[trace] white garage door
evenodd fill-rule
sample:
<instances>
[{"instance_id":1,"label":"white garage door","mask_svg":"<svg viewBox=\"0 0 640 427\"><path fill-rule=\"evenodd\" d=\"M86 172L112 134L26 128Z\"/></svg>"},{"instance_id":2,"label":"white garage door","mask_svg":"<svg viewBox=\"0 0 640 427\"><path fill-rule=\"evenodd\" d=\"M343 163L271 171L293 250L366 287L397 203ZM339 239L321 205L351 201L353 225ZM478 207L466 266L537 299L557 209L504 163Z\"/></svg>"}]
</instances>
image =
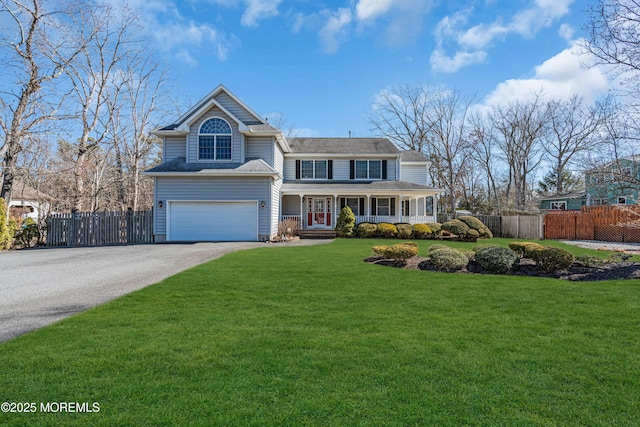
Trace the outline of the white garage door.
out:
<instances>
[{"instance_id":1,"label":"white garage door","mask_svg":"<svg viewBox=\"0 0 640 427\"><path fill-rule=\"evenodd\" d=\"M168 233L168 241L258 241L258 213L257 202L169 202Z\"/></svg>"}]
</instances>

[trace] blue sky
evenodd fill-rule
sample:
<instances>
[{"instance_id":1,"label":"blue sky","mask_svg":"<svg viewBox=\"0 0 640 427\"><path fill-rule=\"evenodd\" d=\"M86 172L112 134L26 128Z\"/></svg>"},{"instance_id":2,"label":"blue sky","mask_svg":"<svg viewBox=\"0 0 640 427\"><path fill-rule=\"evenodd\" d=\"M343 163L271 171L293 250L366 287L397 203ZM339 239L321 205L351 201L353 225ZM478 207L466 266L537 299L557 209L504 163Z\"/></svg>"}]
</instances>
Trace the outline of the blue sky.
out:
<instances>
[{"instance_id":1,"label":"blue sky","mask_svg":"<svg viewBox=\"0 0 640 427\"><path fill-rule=\"evenodd\" d=\"M591 101L611 86L601 68L587 69L580 64L590 62L588 57L577 54L576 42L584 35L582 28L587 19L588 1L581 0L289 0L137 0L129 3L142 9L146 26L161 59L170 65L174 90L188 106L222 83L261 115L272 117L281 115L288 127L296 128L298 136L349 136L371 136L372 132L367 116L378 93L396 85L423 83L442 86L476 94L479 105L493 105L524 97L541 88L549 96L568 97L576 92Z\"/></svg>"}]
</instances>

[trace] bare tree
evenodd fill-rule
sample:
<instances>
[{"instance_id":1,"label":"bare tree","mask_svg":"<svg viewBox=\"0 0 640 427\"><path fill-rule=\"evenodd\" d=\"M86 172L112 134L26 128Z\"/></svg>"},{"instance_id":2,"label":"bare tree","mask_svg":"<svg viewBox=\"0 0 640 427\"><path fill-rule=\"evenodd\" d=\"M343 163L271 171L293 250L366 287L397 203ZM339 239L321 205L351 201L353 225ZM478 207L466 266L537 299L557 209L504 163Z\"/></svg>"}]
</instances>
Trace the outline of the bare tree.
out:
<instances>
[{"instance_id":1,"label":"bare tree","mask_svg":"<svg viewBox=\"0 0 640 427\"><path fill-rule=\"evenodd\" d=\"M485 177L487 198L497 214L501 211L501 204L498 190L499 184L499 159L498 154L499 148L495 130L482 114L476 112L470 120L471 124L471 130L469 138L474 155L474 160L479 166L484 173Z\"/></svg>"},{"instance_id":2,"label":"bare tree","mask_svg":"<svg viewBox=\"0 0 640 427\"><path fill-rule=\"evenodd\" d=\"M108 107L107 98L108 88L113 82L115 73L130 57L139 53L144 47L133 38L132 31L136 27L137 17L126 8L116 10L108 6L103 5L94 7L89 15L88 25L94 28L85 42L86 47L76 59L67 67L66 72L71 81L73 98L79 106L77 114L80 123L80 136L78 141L75 168L75 192L74 210L83 211L83 198L85 182L85 175L83 171L91 145L99 145L103 143L108 130L109 123L118 112Z\"/></svg>"},{"instance_id":3,"label":"bare tree","mask_svg":"<svg viewBox=\"0 0 640 427\"><path fill-rule=\"evenodd\" d=\"M429 144L429 133L434 124L428 112L432 107L436 94L426 85L418 84L414 85L405 85L382 91L373 106L372 111L369 116L369 120L375 132L387 138L399 148L424 152Z\"/></svg>"},{"instance_id":4,"label":"bare tree","mask_svg":"<svg viewBox=\"0 0 640 427\"><path fill-rule=\"evenodd\" d=\"M427 137L428 151L433 154L434 163L440 183L444 188L449 198L449 210L454 213L457 204L457 194L463 185L463 178L467 171L467 166L471 160L471 146L468 138L469 110L475 99L471 96L464 96L457 90L449 91L443 90L434 96L432 105L424 111L426 122L431 123L426 133Z\"/></svg>"},{"instance_id":5,"label":"bare tree","mask_svg":"<svg viewBox=\"0 0 640 427\"><path fill-rule=\"evenodd\" d=\"M45 2L41 0L20 1L16 0L0 0L0 15L5 26L0 32L0 50L6 73L12 75L10 86L2 88L0 124L3 140L0 150L2 161L2 186L0 190L0 196L8 200L11 196L17 158L23 147L23 143L29 134L37 131L44 122L55 118L64 100L64 94L59 93L54 83L64 72L68 66L85 49L85 40L90 38L90 34L82 40L69 34L79 28L84 29L82 4L77 2L66 4L58 2Z\"/></svg>"},{"instance_id":6,"label":"bare tree","mask_svg":"<svg viewBox=\"0 0 640 427\"><path fill-rule=\"evenodd\" d=\"M531 101L514 101L505 106L495 106L490 114L490 120L498 135L499 145L509 168L509 178L505 194L510 197L511 189L515 190L515 210L525 209L527 199L529 175L536 170L542 159L541 152L541 142L549 120L549 110L538 93Z\"/></svg>"},{"instance_id":7,"label":"bare tree","mask_svg":"<svg viewBox=\"0 0 640 427\"><path fill-rule=\"evenodd\" d=\"M590 36L581 44L589 53L595 57L597 65L613 65L614 75L619 78L627 89L636 93L640 92L640 0L599 0L589 9L590 21L585 28Z\"/></svg>"},{"instance_id":8,"label":"bare tree","mask_svg":"<svg viewBox=\"0 0 640 427\"><path fill-rule=\"evenodd\" d=\"M566 175L567 167L580 155L586 152L590 152L602 143L602 130L608 115L611 114L611 104L609 99L592 107L587 106L581 97L575 95L566 101L549 101L549 130L543 134L544 140L544 148L551 163L556 178L555 187L555 192L559 193L563 191L563 179Z\"/></svg>"}]
</instances>

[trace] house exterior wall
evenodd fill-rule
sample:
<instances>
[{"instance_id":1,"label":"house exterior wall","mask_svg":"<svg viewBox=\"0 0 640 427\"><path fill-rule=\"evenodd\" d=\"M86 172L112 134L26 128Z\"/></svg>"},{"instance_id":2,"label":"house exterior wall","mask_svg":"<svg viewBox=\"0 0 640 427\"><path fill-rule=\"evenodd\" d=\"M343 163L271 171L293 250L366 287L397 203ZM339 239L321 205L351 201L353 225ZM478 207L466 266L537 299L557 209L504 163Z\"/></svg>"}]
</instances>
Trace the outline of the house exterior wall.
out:
<instances>
[{"instance_id":1,"label":"house exterior wall","mask_svg":"<svg viewBox=\"0 0 640 427\"><path fill-rule=\"evenodd\" d=\"M275 166L274 149L275 142L273 137L246 137L246 152L245 154L247 158L260 158L266 161L269 165L273 167Z\"/></svg>"},{"instance_id":2,"label":"house exterior wall","mask_svg":"<svg viewBox=\"0 0 640 427\"><path fill-rule=\"evenodd\" d=\"M265 208L258 207L258 232L260 240L268 239L271 235L272 225L271 196L272 186L270 177L258 177L254 178L236 177L155 177L155 187L154 232L157 241L163 241L166 237L166 225L168 201L190 201L194 200L203 201L243 201L250 200L265 201ZM158 208L158 201L163 201L163 208Z\"/></svg>"},{"instance_id":3,"label":"house exterior wall","mask_svg":"<svg viewBox=\"0 0 640 427\"><path fill-rule=\"evenodd\" d=\"M195 163L199 162L198 157L198 134L201 124L208 119L214 117L220 117L228 122L232 129L232 157L230 162L236 162L240 163L244 162L244 136L239 132L238 123L217 107L213 107L190 126L190 132L187 139L187 157L186 161ZM211 162L211 160L202 160L205 162Z\"/></svg>"},{"instance_id":4,"label":"house exterior wall","mask_svg":"<svg viewBox=\"0 0 640 427\"><path fill-rule=\"evenodd\" d=\"M401 163L400 167L401 169L401 173L400 180L410 182L421 185L428 185L427 180L427 170L425 165L414 165L406 163Z\"/></svg>"},{"instance_id":5,"label":"house exterior wall","mask_svg":"<svg viewBox=\"0 0 640 427\"><path fill-rule=\"evenodd\" d=\"M350 180L350 160L387 160L387 180L396 180L397 172L396 159L392 157L386 158L371 158L364 156L355 156L351 159L339 158L333 158L329 155L326 157L309 157L309 159L324 160L332 160L333 166L333 180L338 180L345 181ZM307 160L302 157L285 157L284 162L284 167L283 171L285 180L296 180L296 160L301 159Z\"/></svg>"},{"instance_id":6,"label":"house exterior wall","mask_svg":"<svg viewBox=\"0 0 640 427\"><path fill-rule=\"evenodd\" d=\"M219 104L245 124L254 124L258 122L258 121L254 116L238 103L230 96L225 92L221 92L214 98Z\"/></svg>"},{"instance_id":7,"label":"house exterior wall","mask_svg":"<svg viewBox=\"0 0 640 427\"><path fill-rule=\"evenodd\" d=\"M561 198L542 200L540 203L540 210L551 210L551 202L566 202L567 206L567 210L580 210L583 205L583 202L581 198L565 198L559 197Z\"/></svg>"},{"instance_id":8,"label":"house exterior wall","mask_svg":"<svg viewBox=\"0 0 640 427\"><path fill-rule=\"evenodd\" d=\"M163 162L167 162L179 157L186 157L186 137L164 137L163 154Z\"/></svg>"}]
</instances>

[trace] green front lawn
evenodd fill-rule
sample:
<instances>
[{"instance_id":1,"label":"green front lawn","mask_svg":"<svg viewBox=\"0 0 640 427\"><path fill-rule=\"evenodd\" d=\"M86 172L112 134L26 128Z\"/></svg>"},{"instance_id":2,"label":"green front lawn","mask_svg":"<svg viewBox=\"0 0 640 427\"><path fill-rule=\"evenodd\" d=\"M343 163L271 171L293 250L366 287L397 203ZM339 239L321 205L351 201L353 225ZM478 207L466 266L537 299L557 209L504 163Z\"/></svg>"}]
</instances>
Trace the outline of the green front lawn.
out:
<instances>
[{"instance_id":1,"label":"green front lawn","mask_svg":"<svg viewBox=\"0 0 640 427\"><path fill-rule=\"evenodd\" d=\"M0 413L0 425L222 425L226 426L301 425L360 425L364 426L447 425L640 425L640 280L574 283L551 279L482 275L460 275L388 268L363 262L376 240L337 240L333 244L308 247L272 247L234 253L182 273L157 284L48 327L0 345L0 399L5 402L41 402L99 402L100 413ZM420 242L420 253L425 255L428 242ZM506 238L492 241L508 245Z\"/></svg>"}]
</instances>

